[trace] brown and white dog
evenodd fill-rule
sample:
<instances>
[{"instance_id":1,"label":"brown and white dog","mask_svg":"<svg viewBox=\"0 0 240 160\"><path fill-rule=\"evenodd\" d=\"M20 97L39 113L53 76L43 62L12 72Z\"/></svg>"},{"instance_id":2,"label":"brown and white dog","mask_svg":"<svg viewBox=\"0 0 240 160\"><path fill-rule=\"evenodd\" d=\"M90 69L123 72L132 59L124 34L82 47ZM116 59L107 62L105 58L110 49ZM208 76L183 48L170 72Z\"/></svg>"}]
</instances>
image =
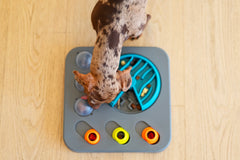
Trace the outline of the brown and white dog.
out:
<instances>
[{"instance_id":1,"label":"brown and white dog","mask_svg":"<svg viewBox=\"0 0 240 160\"><path fill-rule=\"evenodd\" d=\"M96 31L97 35L97 39L94 47L93 54L90 67L90 73L86 74L82 74L77 71L72 72L75 74L75 79L84 87L84 91L88 97L88 103L95 109L99 108L100 105L104 103L110 103L118 95L120 91L126 91L130 88L132 81L130 73L132 67L130 67L123 71L119 71L118 69L122 47L125 40L130 39L137 39L142 33L150 17L145 11L147 0L99 0L95 6L92 12L91 18L93 27Z\"/></svg>"}]
</instances>

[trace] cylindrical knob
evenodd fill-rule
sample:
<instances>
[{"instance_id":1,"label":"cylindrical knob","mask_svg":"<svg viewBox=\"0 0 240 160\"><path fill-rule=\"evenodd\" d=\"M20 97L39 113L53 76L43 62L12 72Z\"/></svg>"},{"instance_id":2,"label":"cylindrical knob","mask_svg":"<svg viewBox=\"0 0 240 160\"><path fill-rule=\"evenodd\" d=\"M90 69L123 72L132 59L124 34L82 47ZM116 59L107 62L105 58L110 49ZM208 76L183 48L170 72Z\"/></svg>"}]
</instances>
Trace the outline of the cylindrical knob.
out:
<instances>
[{"instance_id":1,"label":"cylindrical knob","mask_svg":"<svg viewBox=\"0 0 240 160\"><path fill-rule=\"evenodd\" d=\"M112 138L120 144L126 144L129 140L130 137L128 132L124 129L121 127L119 127L115 129L112 134Z\"/></svg>"},{"instance_id":2,"label":"cylindrical knob","mask_svg":"<svg viewBox=\"0 0 240 160\"><path fill-rule=\"evenodd\" d=\"M150 144L156 144L159 140L160 137L158 132L154 129L152 127L149 127L145 128L142 132L142 138L147 142Z\"/></svg>"},{"instance_id":3,"label":"cylindrical knob","mask_svg":"<svg viewBox=\"0 0 240 160\"><path fill-rule=\"evenodd\" d=\"M85 134L84 138L88 143L93 145L97 144L100 140L100 135L95 129L92 129L88 130Z\"/></svg>"}]
</instances>

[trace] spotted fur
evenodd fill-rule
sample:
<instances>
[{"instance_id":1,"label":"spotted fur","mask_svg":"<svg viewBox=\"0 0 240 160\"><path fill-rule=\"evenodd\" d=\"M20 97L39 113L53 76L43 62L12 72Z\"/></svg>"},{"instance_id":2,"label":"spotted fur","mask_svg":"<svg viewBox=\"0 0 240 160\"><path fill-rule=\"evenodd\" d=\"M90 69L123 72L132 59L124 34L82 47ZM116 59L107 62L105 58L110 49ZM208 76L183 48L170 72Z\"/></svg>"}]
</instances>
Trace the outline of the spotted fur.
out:
<instances>
[{"instance_id":1,"label":"spotted fur","mask_svg":"<svg viewBox=\"0 0 240 160\"><path fill-rule=\"evenodd\" d=\"M146 25L150 18L150 15L145 14L145 9L147 0L99 0L93 9L91 18L93 27L96 31L97 35L97 39L94 47L92 59L90 69L90 73L85 75L78 72L74 70L75 78L80 84L84 86L85 92L88 96L88 101L91 106L96 109L103 103L108 103L112 101L118 94L121 90L126 91L130 88L132 81L130 73L131 67L130 67L123 71L117 71L119 64L122 47L125 40L130 39L135 39L139 37L142 33Z\"/></svg>"}]
</instances>

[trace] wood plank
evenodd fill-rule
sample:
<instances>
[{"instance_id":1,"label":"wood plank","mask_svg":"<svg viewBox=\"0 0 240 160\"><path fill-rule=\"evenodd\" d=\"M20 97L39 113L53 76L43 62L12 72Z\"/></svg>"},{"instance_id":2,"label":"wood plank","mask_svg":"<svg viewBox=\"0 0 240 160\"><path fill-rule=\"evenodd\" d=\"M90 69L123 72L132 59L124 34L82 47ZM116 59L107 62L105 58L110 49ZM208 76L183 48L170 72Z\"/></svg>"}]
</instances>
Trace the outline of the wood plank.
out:
<instances>
[{"instance_id":1,"label":"wood plank","mask_svg":"<svg viewBox=\"0 0 240 160\"><path fill-rule=\"evenodd\" d=\"M186 88L185 92L186 96L186 136L188 137L186 142L187 146L186 154L188 159L237 159L240 155L237 151L239 148L239 136L238 138L240 128L239 121L239 116L240 111L238 102L240 95L240 87L239 83L240 79L240 73L235 70L240 67L239 63L240 57L239 51L240 47L239 42L235 40L239 39L239 30L236 26L240 25L240 17L235 15L239 13L239 1L204 1L200 4L192 1L186 1L184 14L185 18L185 29L184 33L185 41L186 58L185 62L186 66L185 71L186 78L185 80Z\"/></svg>"},{"instance_id":2,"label":"wood plank","mask_svg":"<svg viewBox=\"0 0 240 160\"><path fill-rule=\"evenodd\" d=\"M5 69L6 75L4 78L4 93L2 105L1 122L0 128L1 132L0 148L3 149L3 154L1 154L1 159L34 159L44 152L44 156L47 159L59 159L60 154L54 154L54 151L60 150L60 140L62 140L63 97L63 85L58 85L64 83L64 63L65 59L64 55L65 43L65 35L60 33L58 34L48 34L34 35L31 45L23 46L20 49L17 45L8 49L9 55L6 61L6 66L12 66ZM27 50L28 46L29 46L31 51L20 56L17 55ZM10 65L15 64L15 66Z\"/></svg>"},{"instance_id":3,"label":"wood plank","mask_svg":"<svg viewBox=\"0 0 240 160\"><path fill-rule=\"evenodd\" d=\"M0 29L0 58L1 56L0 61L0 117L1 115L1 108L3 93L3 87L4 83L3 82L5 71L5 67L6 67L5 63L6 59L7 46L8 32L9 14L10 10L9 11L9 6L8 4L4 5L3 6L3 2L0 2L0 10L1 8L2 12L0 12L0 20L2 20L2 23Z\"/></svg>"}]
</instances>

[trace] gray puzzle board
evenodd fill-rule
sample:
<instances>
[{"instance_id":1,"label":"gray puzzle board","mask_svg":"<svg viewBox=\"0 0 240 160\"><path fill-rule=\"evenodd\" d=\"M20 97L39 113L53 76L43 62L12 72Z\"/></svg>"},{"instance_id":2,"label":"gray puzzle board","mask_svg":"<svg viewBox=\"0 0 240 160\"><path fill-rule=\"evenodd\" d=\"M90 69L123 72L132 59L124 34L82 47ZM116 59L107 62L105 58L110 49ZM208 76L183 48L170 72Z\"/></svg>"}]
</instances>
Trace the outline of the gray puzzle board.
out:
<instances>
[{"instance_id":1,"label":"gray puzzle board","mask_svg":"<svg viewBox=\"0 0 240 160\"><path fill-rule=\"evenodd\" d=\"M88 51L92 53L94 47L79 47L71 50L66 58L65 69L65 78L64 101L64 132L63 136L65 143L71 151L80 152L160 152L167 148L170 142L171 136L171 120L170 87L170 83L169 60L167 54L162 49L153 47L123 47L121 55L131 53L141 55L149 59L157 68L161 77L161 90L159 96L153 105L143 112L133 114L129 114L119 111L116 107L112 107L108 104L103 104L98 110L94 110L92 114L84 117L77 114L74 109L74 104L78 98L84 95L83 91L79 91L74 84L74 76L72 72L74 70L78 70L81 72L76 64L76 57L79 52L84 51ZM159 142L153 145L147 143L141 136L142 131L146 126L151 126L160 134L160 138ZM118 144L112 137L111 133L116 126L121 126L130 134L130 138L129 142L123 145ZM101 136L101 139L99 143L95 145L91 145L84 140L84 134L89 128L93 128L99 132Z\"/></svg>"}]
</instances>

